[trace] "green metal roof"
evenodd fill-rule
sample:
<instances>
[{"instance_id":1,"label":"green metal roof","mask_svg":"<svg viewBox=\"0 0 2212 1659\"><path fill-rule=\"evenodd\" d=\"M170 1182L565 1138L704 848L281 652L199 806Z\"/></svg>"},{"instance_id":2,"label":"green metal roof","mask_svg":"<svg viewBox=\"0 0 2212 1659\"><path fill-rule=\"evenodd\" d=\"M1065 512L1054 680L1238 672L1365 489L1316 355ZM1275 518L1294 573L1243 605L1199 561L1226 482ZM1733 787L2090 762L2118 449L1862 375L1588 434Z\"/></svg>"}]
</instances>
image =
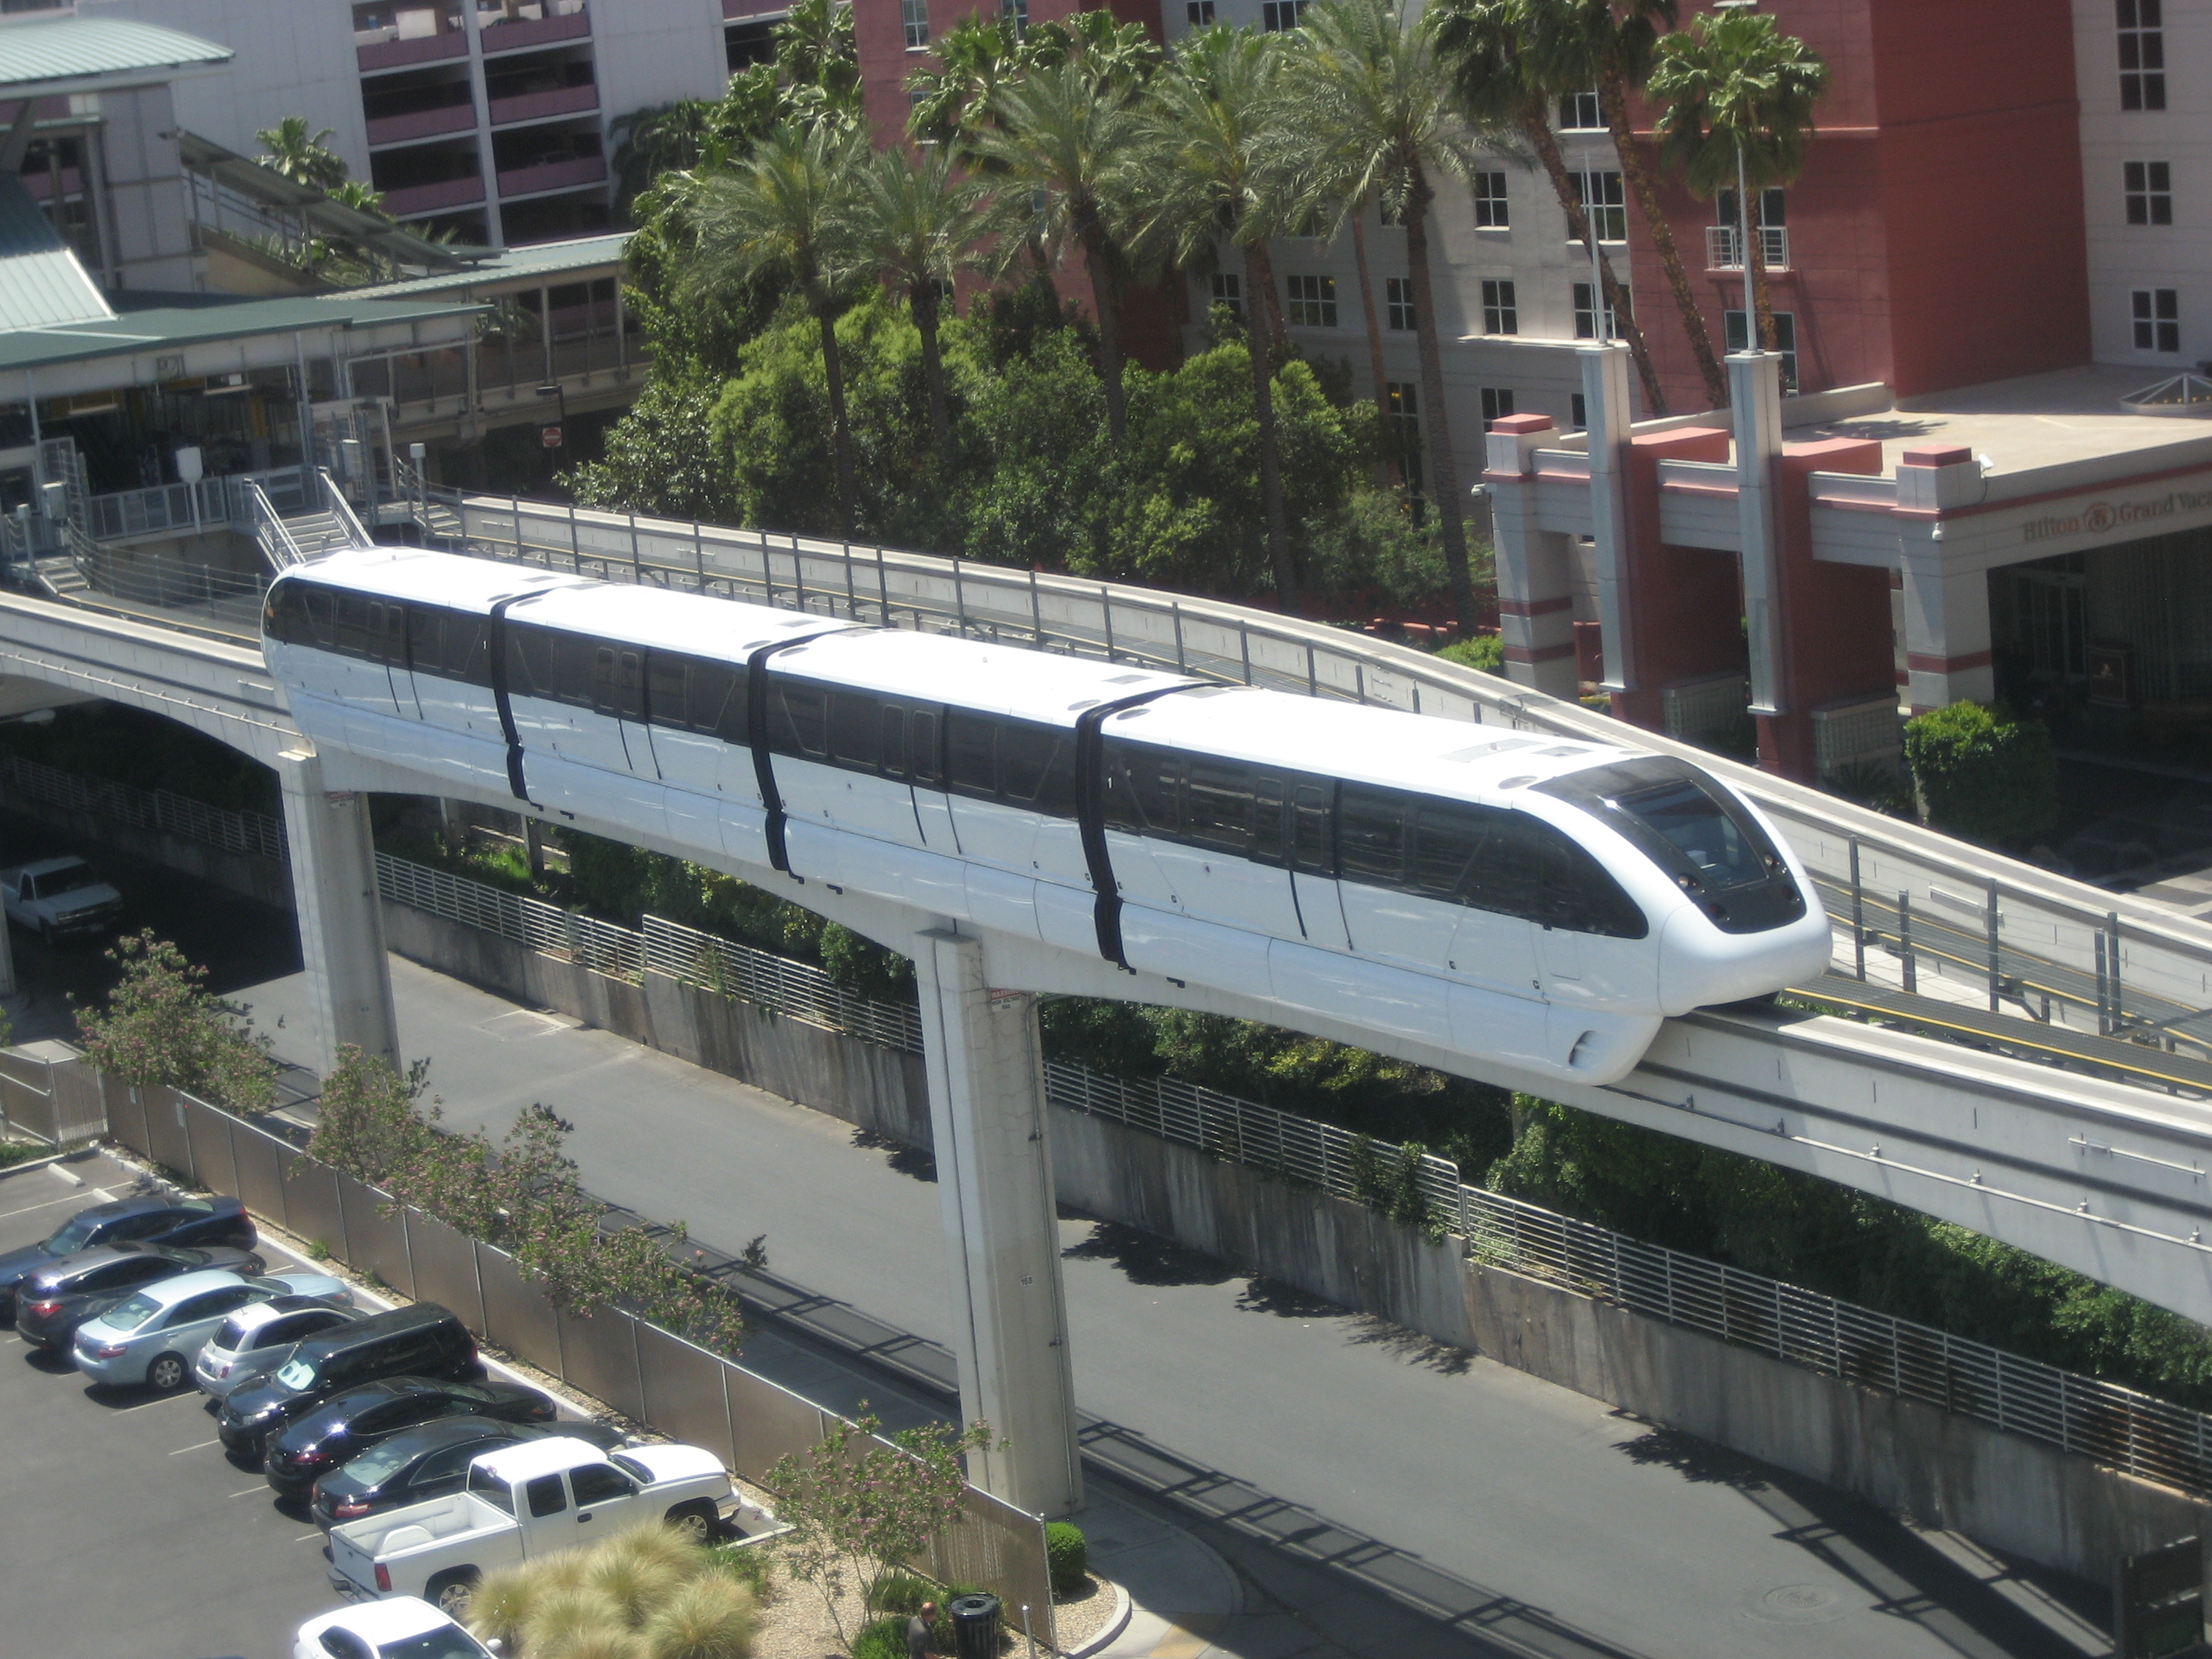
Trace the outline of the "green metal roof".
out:
<instances>
[{"instance_id":1,"label":"green metal roof","mask_svg":"<svg viewBox=\"0 0 2212 1659\"><path fill-rule=\"evenodd\" d=\"M164 352L226 340L342 329L357 329L471 314L483 307L470 304L358 301L350 294L244 300L220 296L121 294L116 301L130 308L110 319L0 332L0 371L21 370L106 356Z\"/></svg>"},{"instance_id":2,"label":"green metal roof","mask_svg":"<svg viewBox=\"0 0 2212 1659\"><path fill-rule=\"evenodd\" d=\"M16 330L106 319L113 315L94 282L15 173L0 173L0 333Z\"/></svg>"},{"instance_id":3,"label":"green metal roof","mask_svg":"<svg viewBox=\"0 0 2212 1659\"><path fill-rule=\"evenodd\" d=\"M547 281L619 264L631 233L621 231L592 237L525 246L506 250L463 270L348 291L346 297L386 298L482 289L501 285Z\"/></svg>"},{"instance_id":4,"label":"green metal roof","mask_svg":"<svg viewBox=\"0 0 2212 1659\"><path fill-rule=\"evenodd\" d=\"M27 13L0 21L0 88L46 94L106 84L165 78L161 73L227 63L233 55L228 47L162 27L121 18L71 15L46 18Z\"/></svg>"}]
</instances>

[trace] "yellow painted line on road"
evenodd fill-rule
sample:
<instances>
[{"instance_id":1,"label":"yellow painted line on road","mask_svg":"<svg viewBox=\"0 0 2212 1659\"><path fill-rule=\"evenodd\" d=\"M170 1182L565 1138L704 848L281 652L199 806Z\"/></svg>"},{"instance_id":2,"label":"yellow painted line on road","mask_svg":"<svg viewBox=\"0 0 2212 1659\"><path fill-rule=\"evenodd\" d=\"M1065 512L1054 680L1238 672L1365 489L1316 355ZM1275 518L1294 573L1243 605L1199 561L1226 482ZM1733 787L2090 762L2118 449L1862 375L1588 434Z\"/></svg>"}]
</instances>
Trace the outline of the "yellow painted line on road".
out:
<instances>
[{"instance_id":1,"label":"yellow painted line on road","mask_svg":"<svg viewBox=\"0 0 2212 1659\"><path fill-rule=\"evenodd\" d=\"M174 1450L166 1455L173 1456L211 1447L221 1443L218 1437Z\"/></svg>"}]
</instances>

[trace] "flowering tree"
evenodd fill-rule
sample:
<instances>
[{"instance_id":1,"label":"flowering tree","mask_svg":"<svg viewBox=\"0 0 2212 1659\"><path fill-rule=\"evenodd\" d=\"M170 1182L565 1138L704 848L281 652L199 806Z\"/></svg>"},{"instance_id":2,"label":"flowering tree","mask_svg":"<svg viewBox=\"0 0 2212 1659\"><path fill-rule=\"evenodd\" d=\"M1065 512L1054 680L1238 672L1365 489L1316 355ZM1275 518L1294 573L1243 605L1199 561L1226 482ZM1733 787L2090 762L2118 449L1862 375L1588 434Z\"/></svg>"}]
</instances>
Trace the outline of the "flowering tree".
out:
<instances>
[{"instance_id":1,"label":"flowering tree","mask_svg":"<svg viewBox=\"0 0 2212 1659\"><path fill-rule=\"evenodd\" d=\"M171 1086L234 1110L254 1113L273 1103L275 1068L269 1038L252 1034L248 1008L216 997L205 987L206 969L188 961L177 945L147 931L118 939L106 955L122 969L118 983L109 992L106 1009L77 1008L76 1016L83 1052L97 1070L133 1085Z\"/></svg>"},{"instance_id":2,"label":"flowering tree","mask_svg":"<svg viewBox=\"0 0 2212 1659\"><path fill-rule=\"evenodd\" d=\"M862 1414L854 1421L842 1423L805 1455L787 1454L769 1470L763 1483L777 1498L778 1515L793 1528L781 1547L792 1573L820 1593L841 1640L849 1649L852 1637L842 1623L842 1604L848 1588L859 1589L862 1607L873 1607L880 1581L921 1555L941 1530L959 1518L964 1483L958 1460L964 1453L992 1445L990 1425L979 1421L957 1432L948 1424L932 1424L881 1438L881 1423L862 1406Z\"/></svg>"}]
</instances>

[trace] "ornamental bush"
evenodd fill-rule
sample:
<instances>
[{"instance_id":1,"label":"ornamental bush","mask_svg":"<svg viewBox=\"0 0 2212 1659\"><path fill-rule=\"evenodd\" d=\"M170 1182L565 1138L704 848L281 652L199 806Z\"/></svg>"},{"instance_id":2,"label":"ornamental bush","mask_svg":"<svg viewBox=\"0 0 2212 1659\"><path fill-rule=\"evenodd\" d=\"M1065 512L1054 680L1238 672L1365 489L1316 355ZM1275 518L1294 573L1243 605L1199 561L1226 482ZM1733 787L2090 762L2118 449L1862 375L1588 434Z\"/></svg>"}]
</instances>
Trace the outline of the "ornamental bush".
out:
<instances>
[{"instance_id":1,"label":"ornamental bush","mask_svg":"<svg viewBox=\"0 0 2212 1659\"><path fill-rule=\"evenodd\" d=\"M1916 717L1905 728L1905 752L1926 823L1948 833L1990 846L2023 849L2051 830L2057 818L2057 765L2049 732L2040 723L2017 721L1981 703L1960 702Z\"/></svg>"},{"instance_id":2,"label":"ornamental bush","mask_svg":"<svg viewBox=\"0 0 2212 1659\"><path fill-rule=\"evenodd\" d=\"M1048 1562L1052 1593L1056 1598L1073 1595L1081 1589L1087 1573L1087 1540L1079 1528L1070 1522L1056 1522L1048 1523L1045 1530Z\"/></svg>"},{"instance_id":3,"label":"ornamental bush","mask_svg":"<svg viewBox=\"0 0 2212 1659\"><path fill-rule=\"evenodd\" d=\"M179 947L148 931L118 939L106 955L121 968L120 980L109 993L106 1010L76 1009L80 1038L86 1057L98 1071L132 1085L171 1086L228 1109L249 1113L266 1109L274 1101L275 1064L270 1054L270 1039L252 1034L248 1008L215 996L205 988L206 969L188 961Z\"/></svg>"},{"instance_id":4,"label":"ornamental bush","mask_svg":"<svg viewBox=\"0 0 2212 1659\"><path fill-rule=\"evenodd\" d=\"M1502 639L1499 635L1477 635L1442 647L1436 654L1444 659L1482 672L1503 677L1505 673Z\"/></svg>"}]
</instances>

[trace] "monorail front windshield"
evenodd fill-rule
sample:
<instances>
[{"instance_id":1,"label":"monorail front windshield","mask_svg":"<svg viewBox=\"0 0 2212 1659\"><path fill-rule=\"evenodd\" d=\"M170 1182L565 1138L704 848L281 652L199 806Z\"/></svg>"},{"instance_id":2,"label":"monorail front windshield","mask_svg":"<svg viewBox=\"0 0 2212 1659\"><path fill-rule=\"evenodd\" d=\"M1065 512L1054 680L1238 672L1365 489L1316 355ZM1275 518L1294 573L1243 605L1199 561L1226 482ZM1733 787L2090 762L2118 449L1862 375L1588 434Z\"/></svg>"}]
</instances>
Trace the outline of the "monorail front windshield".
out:
<instances>
[{"instance_id":1,"label":"monorail front windshield","mask_svg":"<svg viewBox=\"0 0 2212 1659\"><path fill-rule=\"evenodd\" d=\"M1758 932L1796 921L1804 914L1804 899L1778 848L1759 823L1717 782L1697 769L1673 757L1652 756L1576 772L1537 787L1599 817L1650 856L1727 933Z\"/></svg>"}]
</instances>

